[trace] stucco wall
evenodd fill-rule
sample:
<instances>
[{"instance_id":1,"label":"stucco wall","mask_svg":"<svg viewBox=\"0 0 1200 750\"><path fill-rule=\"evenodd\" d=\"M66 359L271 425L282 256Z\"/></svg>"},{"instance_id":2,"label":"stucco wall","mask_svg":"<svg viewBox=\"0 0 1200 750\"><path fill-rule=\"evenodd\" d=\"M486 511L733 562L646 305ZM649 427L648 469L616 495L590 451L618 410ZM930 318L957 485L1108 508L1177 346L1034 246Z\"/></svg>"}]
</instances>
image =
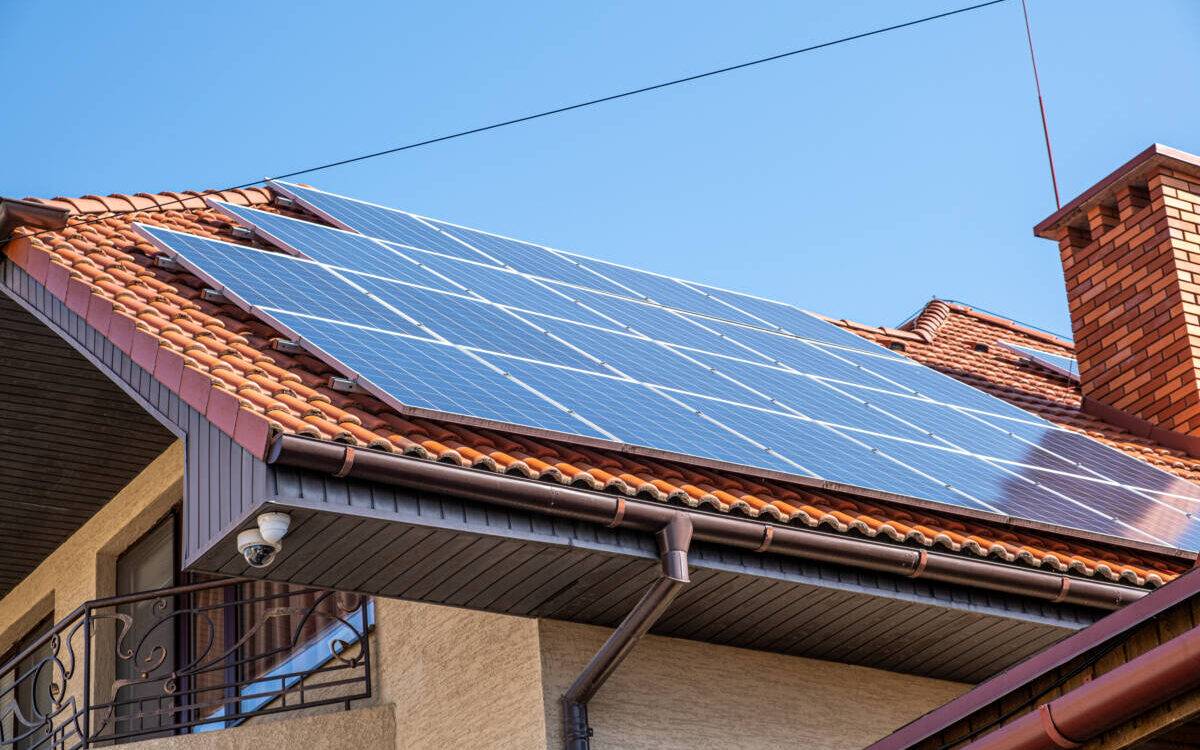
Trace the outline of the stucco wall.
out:
<instances>
[{"instance_id":1,"label":"stucco wall","mask_svg":"<svg viewBox=\"0 0 1200 750\"><path fill-rule=\"evenodd\" d=\"M894 729L967 690L971 686L836 663L648 635L632 652L589 705L589 719L595 733L595 745L610 750L661 750L801 748L808 750L858 750ZM561 711L558 699L610 633L604 628L554 621L539 622L549 749L561 747Z\"/></svg>"},{"instance_id":2,"label":"stucco wall","mask_svg":"<svg viewBox=\"0 0 1200 750\"><path fill-rule=\"evenodd\" d=\"M544 747L545 732L538 624L536 620L393 600L377 600L377 632L379 648L373 655L379 662L380 700L395 705L398 750L459 747L522 749Z\"/></svg>"}]
</instances>

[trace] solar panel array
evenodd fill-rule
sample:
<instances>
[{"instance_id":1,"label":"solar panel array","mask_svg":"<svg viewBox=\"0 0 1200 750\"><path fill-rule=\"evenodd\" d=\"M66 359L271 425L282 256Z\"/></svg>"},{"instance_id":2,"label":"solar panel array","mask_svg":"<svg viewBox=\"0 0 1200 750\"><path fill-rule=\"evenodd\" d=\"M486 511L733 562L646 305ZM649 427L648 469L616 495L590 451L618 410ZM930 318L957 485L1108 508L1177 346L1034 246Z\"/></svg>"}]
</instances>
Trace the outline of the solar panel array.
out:
<instances>
[{"instance_id":1,"label":"solar panel array","mask_svg":"<svg viewBox=\"0 0 1200 750\"><path fill-rule=\"evenodd\" d=\"M1052 353L1007 341L999 341L1002 346L1020 355L1031 362L1049 371L1070 379L1079 380L1078 363L1075 358L1059 354Z\"/></svg>"},{"instance_id":2,"label":"solar panel array","mask_svg":"<svg viewBox=\"0 0 1200 750\"><path fill-rule=\"evenodd\" d=\"M873 344L793 306L601 261L287 183L273 188L342 229L213 201L213 205L288 255L140 225L137 230L233 299L298 339L304 346L395 407L590 438L823 480L1128 539L1200 550L1200 528L1192 514L1200 505L1200 488Z\"/></svg>"}]
</instances>

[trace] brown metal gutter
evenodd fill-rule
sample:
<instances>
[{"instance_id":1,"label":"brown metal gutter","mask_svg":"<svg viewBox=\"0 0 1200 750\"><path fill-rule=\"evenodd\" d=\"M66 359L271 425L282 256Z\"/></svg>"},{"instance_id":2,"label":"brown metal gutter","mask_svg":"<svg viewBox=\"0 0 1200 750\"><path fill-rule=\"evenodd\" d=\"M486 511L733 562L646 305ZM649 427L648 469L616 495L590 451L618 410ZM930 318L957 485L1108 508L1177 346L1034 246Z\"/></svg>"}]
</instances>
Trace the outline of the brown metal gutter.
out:
<instances>
[{"instance_id":1,"label":"brown metal gutter","mask_svg":"<svg viewBox=\"0 0 1200 750\"><path fill-rule=\"evenodd\" d=\"M693 532L691 514L677 511L671 521L656 534L662 567L662 573L601 647L561 698L564 727L564 749L569 750L590 750L592 730L588 722L588 703L633 648L668 608L682 588L689 582L687 555Z\"/></svg>"},{"instance_id":2,"label":"brown metal gutter","mask_svg":"<svg viewBox=\"0 0 1200 750\"><path fill-rule=\"evenodd\" d=\"M51 206L36 202L9 198L0 198L0 244L4 244L18 226L29 226L41 230L51 230L60 229L66 226L68 216L72 212L68 209Z\"/></svg>"},{"instance_id":3,"label":"brown metal gutter","mask_svg":"<svg viewBox=\"0 0 1200 750\"><path fill-rule=\"evenodd\" d=\"M1016 595L1113 611L1148 594L1147 590L1134 587L869 540L668 505L462 467L373 450L353 449L335 443L285 434L274 441L266 462L419 490L441 492L489 504L655 534L683 511L692 519L694 540L759 552L767 552L903 576L1005 592Z\"/></svg>"},{"instance_id":4,"label":"brown metal gutter","mask_svg":"<svg viewBox=\"0 0 1200 750\"><path fill-rule=\"evenodd\" d=\"M1079 747L1085 742L1183 693L1200 685L1200 628L1194 628L1050 702L966 746L965 750L1054 750Z\"/></svg>"}]
</instances>

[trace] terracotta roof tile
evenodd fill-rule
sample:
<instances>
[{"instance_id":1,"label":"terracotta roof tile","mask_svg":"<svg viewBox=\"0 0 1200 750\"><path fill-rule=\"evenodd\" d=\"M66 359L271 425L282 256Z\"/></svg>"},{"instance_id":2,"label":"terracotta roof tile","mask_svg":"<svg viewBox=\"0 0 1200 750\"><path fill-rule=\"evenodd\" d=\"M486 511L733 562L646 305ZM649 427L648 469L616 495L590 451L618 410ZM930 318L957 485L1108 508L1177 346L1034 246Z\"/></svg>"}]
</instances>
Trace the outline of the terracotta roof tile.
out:
<instances>
[{"instance_id":1,"label":"terracotta roof tile","mask_svg":"<svg viewBox=\"0 0 1200 750\"><path fill-rule=\"evenodd\" d=\"M155 249L130 230L134 220L237 243L229 222L193 192L61 198L41 202L77 211L65 229L8 244L9 257L61 298L76 306L120 348L145 365L187 402L251 450L263 451L270 433L294 433L565 484L841 532L1145 586L1159 586L1184 571L1178 560L1070 540L854 496L592 448L399 415L370 395L333 392L326 386L334 372L312 356L274 351L271 341L280 335L233 305L201 300L204 283L187 273L154 265ZM1021 363L1019 357L997 346L980 353L974 345L1004 339L1070 354L1070 345L959 305L933 300L904 330L837 321L848 329L884 344L902 340L908 356L1069 427L1079 430L1184 477L1200 480L1200 461L1127 434L1079 411L1079 395L1071 383ZM273 207L268 189L222 191L221 199L316 221L315 217ZM80 226L110 212L136 211Z\"/></svg>"}]
</instances>

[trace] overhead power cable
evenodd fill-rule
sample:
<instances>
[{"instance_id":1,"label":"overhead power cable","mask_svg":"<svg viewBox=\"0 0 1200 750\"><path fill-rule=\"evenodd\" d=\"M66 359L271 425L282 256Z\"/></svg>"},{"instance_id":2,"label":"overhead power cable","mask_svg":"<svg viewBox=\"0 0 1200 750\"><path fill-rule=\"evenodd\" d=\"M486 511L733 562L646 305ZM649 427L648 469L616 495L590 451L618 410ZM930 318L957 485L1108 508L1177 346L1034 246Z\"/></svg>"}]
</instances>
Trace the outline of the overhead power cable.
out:
<instances>
[{"instance_id":1,"label":"overhead power cable","mask_svg":"<svg viewBox=\"0 0 1200 750\"><path fill-rule=\"evenodd\" d=\"M274 180L283 180L415 149L561 114L700 80L705 79L882 34L903 29L1004 3L1010 0L990 0L984 2L780 53L736 64L527 115L422 140L365 154L288 172L223 188L204 191L158 204L155 208L109 212L105 216L71 225L83 226L116 216L164 210L195 197L204 197L227 191L248 188ZM16 236L11 234L0 240L1 246ZM43 230L28 236L38 236L57 230Z\"/></svg>"}]
</instances>

